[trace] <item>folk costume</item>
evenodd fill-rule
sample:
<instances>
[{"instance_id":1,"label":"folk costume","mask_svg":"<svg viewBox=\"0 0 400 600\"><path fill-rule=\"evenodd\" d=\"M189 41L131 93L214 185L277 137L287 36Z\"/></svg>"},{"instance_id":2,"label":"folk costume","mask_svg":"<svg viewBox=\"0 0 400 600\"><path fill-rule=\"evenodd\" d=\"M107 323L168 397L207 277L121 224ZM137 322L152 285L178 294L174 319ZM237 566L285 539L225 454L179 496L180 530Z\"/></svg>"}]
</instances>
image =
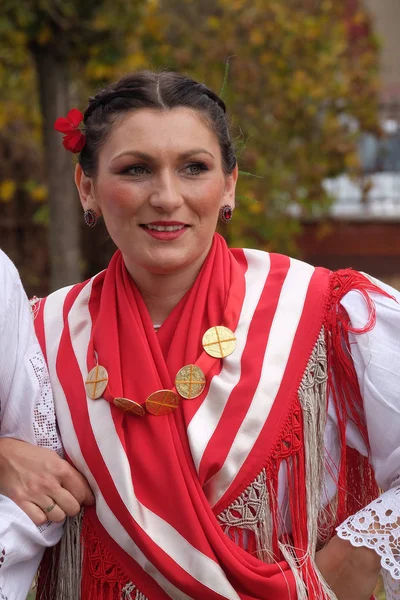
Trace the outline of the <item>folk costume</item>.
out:
<instances>
[{"instance_id":1,"label":"folk costume","mask_svg":"<svg viewBox=\"0 0 400 600\"><path fill-rule=\"evenodd\" d=\"M348 270L334 273L283 256L252 250L229 250L218 234L194 284L156 333L140 293L127 272L119 250L107 269L87 282L55 292L39 305L36 330L47 360L54 393L57 418L67 457L87 478L96 496L96 507L86 508L79 522L69 522L59 549L43 563L38 598L172 599L293 600L335 598L314 568L314 553L334 532L334 528L379 494L367 459L371 451L365 412L350 351L349 336L371 332L375 323L375 297L396 303L391 294L362 274ZM197 397L180 397L181 368L201 368L203 390ZM353 326L341 302L355 289L369 317L360 327ZM103 388L101 396L89 392L93 370L104 374L94 381ZM349 435L358 438L349 450ZM207 342L209 332L217 334L213 342ZM352 530L350 520L342 537ZM231 343L228 356L223 349Z\"/></svg>"}]
</instances>

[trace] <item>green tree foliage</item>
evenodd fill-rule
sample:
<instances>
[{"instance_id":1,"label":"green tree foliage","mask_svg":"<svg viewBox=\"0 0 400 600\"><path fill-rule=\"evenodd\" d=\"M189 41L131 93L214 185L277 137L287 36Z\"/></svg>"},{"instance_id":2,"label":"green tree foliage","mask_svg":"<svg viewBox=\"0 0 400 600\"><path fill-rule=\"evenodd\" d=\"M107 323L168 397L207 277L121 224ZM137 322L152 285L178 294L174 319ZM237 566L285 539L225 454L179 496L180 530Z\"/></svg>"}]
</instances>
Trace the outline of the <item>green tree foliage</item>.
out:
<instances>
[{"instance_id":1,"label":"green tree foliage","mask_svg":"<svg viewBox=\"0 0 400 600\"><path fill-rule=\"evenodd\" d=\"M3 92L0 108L0 123L18 123L18 131L28 131L38 145L41 113L35 89L34 57L40 54L56 56L68 73L69 106L85 107L88 95L96 88L128 71L140 68L177 68L205 82L219 92L222 85L226 60L231 62L225 95L239 152L240 168L259 177L244 177L240 182L236 215L227 235L234 245L254 245L272 250L294 251L293 238L299 227L297 219L291 218L288 208L298 206L298 214L320 214L330 202L322 185L324 179L344 172L357 175L359 168L356 149L358 132L377 128L377 43L371 33L367 15L361 10L347 10L346 3L333 0L188 0L7 0L0 21L0 82ZM18 181L16 191L9 183L4 187L7 198L18 192ZM43 185L36 194L43 201Z\"/></svg>"},{"instance_id":2,"label":"green tree foliage","mask_svg":"<svg viewBox=\"0 0 400 600\"><path fill-rule=\"evenodd\" d=\"M73 181L72 162L60 143L60 136L53 130L53 124L57 117L68 112L74 90L73 81L80 79L76 76L90 58L92 48L98 47L104 62L111 61L113 65L123 54L125 49L124 43L127 32L132 33L131 23L140 22L140 9L145 3L134 3L123 0L106 0L99 2L92 0L6 0L0 23L0 28L7 43L1 46L0 54L7 58L7 51L13 40L17 39L19 52L15 59L17 66L21 54L30 57L38 92L38 102L40 109L44 163L47 176L49 218L51 225L49 229L49 251L51 266L51 288L56 288L80 279L78 204ZM46 212L42 207L35 216L46 220ZM26 106L32 106L32 97L26 101ZM3 75L7 79L8 69L4 66Z\"/></svg>"},{"instance_id":3,"label":"green tree foliage","mask_svg":"<svg viewBox=\"0 0 400 600\"><path fill-rule=\"evenodd\" d=\"M360 10L348 11L345 3L332 0L219 0L199 3L192 0L166 0L162 5L170 17L167 35L171 50L171 64L191 73L218 89L221 85L223 68L227 57L232 57L226 99L233 118L234 131L240 132L239 146L246 146L240 157L241 168L262 177L242 180L236 217L230 229L231 241L240 245L254 244L254 237L262 248L293 251L293 235L298 229L298 220L290 219L287 210L293 203L297 205L301 214L320 214L330 201L321 185L324 179L345 172L356 175L359 169L356 147L358 132L377 128L377 44L369 29L367 15Z\"/></svg>"}]
</instances>

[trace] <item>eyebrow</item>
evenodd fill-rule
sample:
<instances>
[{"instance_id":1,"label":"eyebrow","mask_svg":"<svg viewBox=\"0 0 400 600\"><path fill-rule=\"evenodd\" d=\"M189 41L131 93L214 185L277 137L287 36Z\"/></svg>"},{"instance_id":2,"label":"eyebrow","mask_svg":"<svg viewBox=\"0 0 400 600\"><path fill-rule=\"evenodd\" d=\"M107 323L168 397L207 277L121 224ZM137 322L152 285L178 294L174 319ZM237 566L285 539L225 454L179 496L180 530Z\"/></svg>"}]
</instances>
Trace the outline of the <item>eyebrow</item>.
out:
<instances>
[{"instance_id":1,"label":"eyebrow","mask_svg":"<svg viewBox=\"0 0 400 600\"><path fill-rule=\"evenodd\" d=\"M113 161L125 156L134 156L141 159L146 160L153 160L153 157L151 155L141 151L129 150L131 151L125 151L119 154L113 158ZM195 148L179 154L179 158L184 160L194 155L199 154L207 154L213 158L215 158L213 154L209 151L205 149L201 148Z\"/></svg>"}]
</instances>

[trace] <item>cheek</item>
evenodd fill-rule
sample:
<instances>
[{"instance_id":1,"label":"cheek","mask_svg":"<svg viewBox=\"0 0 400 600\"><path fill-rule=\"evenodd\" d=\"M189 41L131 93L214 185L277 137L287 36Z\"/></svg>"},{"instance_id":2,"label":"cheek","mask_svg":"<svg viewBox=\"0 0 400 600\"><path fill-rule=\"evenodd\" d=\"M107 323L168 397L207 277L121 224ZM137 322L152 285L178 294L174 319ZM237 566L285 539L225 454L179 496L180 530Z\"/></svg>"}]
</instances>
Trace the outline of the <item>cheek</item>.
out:
<instances>
[{"instance_id":1,"label":"cheek","mask_svg":"<svg viewBox=\"0 0 400 600\"><path fill-rule=\"evenodd\" d=\"M223 182L215 181L204 182L204 185L197 188L197 193L192 195L193 206L198 214L204 216L214 217L219 211L221 200L224 193L225 187Z\"/></svg>"},{"instance_id":2,"label":"cheek","mask_svg":"<svg viewBox=\"0 0 400 600\"><path fill-rule=\"evenodd\" d=\"M133 194L130 186L110 181L103 184L99 190L99 203L102 211L115 216L125 216L127 212L131 212L139 203L139 197L137 193Z\"/></svg>"}]
</instances>

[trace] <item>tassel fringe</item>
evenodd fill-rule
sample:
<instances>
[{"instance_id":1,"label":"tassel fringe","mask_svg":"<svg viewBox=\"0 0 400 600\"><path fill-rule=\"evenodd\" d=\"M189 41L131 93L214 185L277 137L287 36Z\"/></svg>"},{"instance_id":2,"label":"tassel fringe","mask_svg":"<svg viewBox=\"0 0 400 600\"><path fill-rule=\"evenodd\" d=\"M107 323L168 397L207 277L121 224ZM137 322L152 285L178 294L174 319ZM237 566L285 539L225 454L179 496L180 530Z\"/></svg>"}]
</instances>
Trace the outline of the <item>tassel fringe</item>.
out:
<instances>
[{"instance_id":1,"label":"tassel fringe","mask_svg":"<svg viewBox=\"0 0 400 600\"><path fill-rule=\"evenodd\" d=\"M95 534L91 525L88 513L84 515L83 510L78 516L72 519L68 518L65 523L63 536L57 546L47 550L39 571L37 600L148 600L146 596L130 581L116 564L113 558Z\"/></svg>"},{"instance_id":2,"label":"tassel fringe","mask_svg":"<svg viewBox=\"0 0 400 600\"><path fill-rule=\"evenodd\" d=\"M64 527L63 535L59 543L55 548L48 549L40 568L38 582L38 592L37 596L38 600L68 600L80 598L80 591L82 568L81 534L83 515L83 510L76 517L72 518L67 517Z\"/></svg>"}]
</instances>

